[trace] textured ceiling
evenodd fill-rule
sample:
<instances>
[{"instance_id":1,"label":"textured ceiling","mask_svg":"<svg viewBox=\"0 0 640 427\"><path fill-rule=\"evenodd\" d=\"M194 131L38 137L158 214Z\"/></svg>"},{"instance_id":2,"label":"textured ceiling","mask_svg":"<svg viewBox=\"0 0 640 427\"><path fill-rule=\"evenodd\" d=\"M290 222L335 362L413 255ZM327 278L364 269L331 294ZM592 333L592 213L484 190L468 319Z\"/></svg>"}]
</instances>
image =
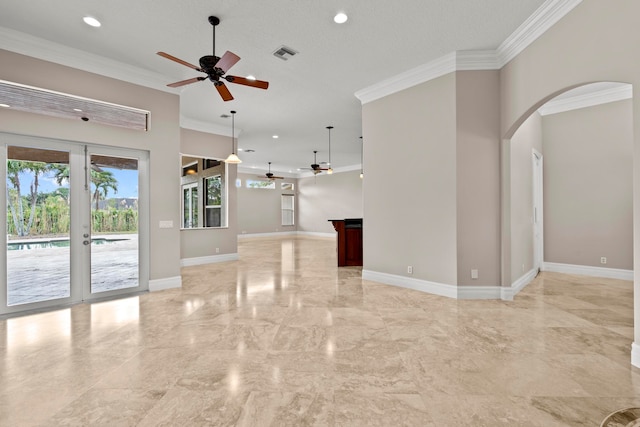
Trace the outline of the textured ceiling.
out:
<instances>
[{"instance_id":1,"label":"textured ceiling","mask_svg":"<svg viewBox=\"0 0 640 427\"><path fill-rule=\"evenodd\" d=\"M212 52L212 29L206 18L214 14L222 20L216 31L216 54L232 51L242 58L229 72L241 76L252 74L271 83L268 91L228 84L235 100L224 103L208 80L175 91L181 95L181 115L187 120L229 127L229 120L219 116L237 109L236 126L241 132L238 147L254 149L254 153L240 153L246 167L257 166L266 170L268 161L273 161L272 170L285 172L309 165L317 148L319 161L325 161L328 138L326 126L333 125L331 155L334 169L360 164L361 107L354 92L457 50L495 49L545 1L538 0L403 0L396 2L377 0L326 0L320 1L268 0L177 1L173 0L82 0L49 1L2 0L0 26L163 75L167 83L202 75L197 72L156 55L156 51L164 51L191 63ZM271 55L282 45L296 49L300 53L286 62ZM80 18L88 14L97 17L104 24L98 29L85 25ZM346 24L338 25L331 20L337 11L344 11L350 16Z\"/></svg>"}]
</instances>

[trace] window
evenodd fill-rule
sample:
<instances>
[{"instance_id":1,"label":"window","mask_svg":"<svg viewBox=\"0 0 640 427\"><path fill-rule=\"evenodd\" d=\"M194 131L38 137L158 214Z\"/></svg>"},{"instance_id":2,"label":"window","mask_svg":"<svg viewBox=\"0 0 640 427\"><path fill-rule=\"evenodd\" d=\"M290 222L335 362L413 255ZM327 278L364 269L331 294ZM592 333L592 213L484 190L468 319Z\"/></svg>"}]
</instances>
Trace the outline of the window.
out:
<instances>
[{"instance_id":1,"label":"window","mask_svg":"<svg viewBox=\"0 0 640 427\"><path fill-rule=\"evenodd\" d=\"M220 227L222 222L222 179L221 175L215 175L215 176L204 178L205 198L205 227Z\"/></svg>"},{"instance_id":2,"label":"window","mask_svg":"<svg viewBox=\"0 0 640 427\"><path fill-rule=\"evenodd\" d=\"M227 187L226 178L227 174L226 163L215 159L182 155L181 159L182 165L181 175L182 201L182 228L217 227L227 227Z\"/></svg>"},{"instance_id":3,"label":"window","mask_svg":"<svg viewBox=\"0 0 640 427\"><path fill-rule=\"evenodd\" d=\"M281 197L282 222L282 226L294 226L294 212L295 214L294 205L294 195L284 194Z\"/></svg>"},{"instance_id":4,"label":"window","mask_svg":"<svg viewBox=\"0 0 640 427\"><path fill-rule=\"evenodd\" d=\"M251 180L247 179L246 182L246 187L249 188L257 188L270 189L274 189L276 188L275 183L274 181L258 180Z\"/></svg>"},{"instance_id":5,"label":"window","mask_svg":"<svg viewBox=\"0 0 640 427\"><path fill-rule=\"evenodd\" d=\"M284 191L293 191L294 189L294 184L292 183L282 182L281 185L281 190Z\"/></svg>"},{"instance_id":6,"label":"window","mask_svg":"<svg viewBox=\"0 0 640 427\"><path fill-rule=\"evenodd\" d=\"M193 184L183 185L183 228L192 228L198 226L198 187L197 183L191 183Z\"/></svg>"}]
</instances>

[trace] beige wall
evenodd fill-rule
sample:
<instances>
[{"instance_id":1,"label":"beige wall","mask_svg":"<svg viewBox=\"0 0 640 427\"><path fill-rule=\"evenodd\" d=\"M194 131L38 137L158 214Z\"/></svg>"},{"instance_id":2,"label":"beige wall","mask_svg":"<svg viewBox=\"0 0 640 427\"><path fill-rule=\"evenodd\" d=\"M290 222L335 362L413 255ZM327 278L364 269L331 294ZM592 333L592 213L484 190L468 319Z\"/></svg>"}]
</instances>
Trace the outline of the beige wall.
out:
<instances>
[{"instance_id":1,"label":"beige wall","mask_svg":"<svg viewBox=\"0 0 640 427\"><path fill-rule=\"evenodd\" d=\"M95 123L70 120L5 109L0 109L0 132L5 132L65 140L80 143L88 143L147 150L150 154L150 235L150 280L173 278L180 276L180 248L176 243L179 239L180 204L175 197L167 197L168 194L179 194L179 98L175 95L142 87L6 51L0 50L0 79L89 98L152 111L150 130L146 132L101 125ZM163 220L172 220L175 228L160 229L158 223Z\"/></svg>"},{"instance_id":2,"label":"beige wall","mask_svg":"<svg viewBox=\"0 0 640 427\"><path fill-rule=\"evenodd\" d=\"M456 154L457 216L456 232L457 240L457 285L473 285L496 286L500 285L500 198L499 75L498 71L464 71L456 73L456 135L457 149ZM471 279L471 269L478 270L478 279Z\"/></svg>"},{"instance_id":3,"label":"beige wall","mask_svg":"<svg viewBox=\"0 0 640 427\"><path fill-rule=\"evenodd\" d=\"M633 269L633 220L632 199L633 149L632 104L631 99L562 113L544 116L542 123L545 159L544 164L544 235L545 261L578 265L626 269ZM601 265L600 257L607 257L607 265Z\"/></svg>"},{"instance_id":4,"label":"beige wall","mask_svg":"<svg viewBox=\"0 0 640 427\"><path fill-rule=\"evenodd\" d=\"M360 170L330 174L323 173L313 177L298 178L297 202L298 212L298 231L320 233L336 233L328 219L363 218L362 196L362 181L359 176Z\"/></svg>"},{"instance_id":5,"label":"beige wall","mask_svg":"<svg viewBox=\"0 0 640 427\"><path fill-rule=\"evenodd\" d=\"M597 81L618 81L634 84L634 92L640 83L640 59L631 53L636 51L640 29L637 24L637 18L640 14L640 3L635 0L618 0L612 8L610 2L595 0L585 0L501 70L501 123L502 133L507 143L513 132L529 114L547 100L571 87ZM633 195L634 252L640 252L640 166L633 169L633 181L636 185ZM640 264L637 255L634 259L634 300L635 342L640 344ZM633 96L633 129L640 129L640 97ZM634 165L640 165L640 133L635 130L633 149ZM640 363L640 356L636 356L636 363Z\"/></svg>"},{"instance_id":6,"label":"beige wall","mask_svg":"<svg viewBox=\"0 0 640 427\"><path fill-rule=\"evenodd\" d=\"M275 181L276 189L264 189L246 188L246 179L259 180L256 174L239 173L238 177L241 181L241 186L237 190L238 204L237 208L238 216L238 234L249 234L283 232L297 231L298 217L299 208L297 201L297 196L295 196L294 206L295 210L294 226L282 226L281 205L281 198L282 194L297 194L297 179L293 178L288 178ZM294 183L294 191L285 191L281 190L281 182Z\"/></svg>"},{"instance_id":7,"label":"beige wall","mask_svg":"<svg viewBox=\"0 0 640 427\"><path fill-rule=\"evenodd\" d=\"M237 191L235 185L237 173L237 165L229 164L227 168L228 196L228 228L205 228L181 230L180 237L181 259L196 258L237 253ZM220 159L224 159L228 154L230 142L230 137L206 133L193 130L180 129L180 152L188 155ZM181 193L179 187L175 193L175 197L171 197L180 208L181 201ZM180 158L176 157L175 162L180 164ZM179 178L180 171L177 172Z\"/></svg>"},{"instance_id":8,"label":"beige wall","mask_svg":"<svg viewBox=\"0 0 640 427\"><path fill-rule=\"evenodd\" d=\"M365 217L363 235L364 269L368 271L407 276L407 265L413 266L413 278L447 284L457 284L456 210L456 122L455 99L456 82L455 74L450 74L363 105L364 172L363 195Z\"/></svg>"},{"instance_id":9,"label":"beige wall","mask_svg":"<svg viewBox=\"0 0 640 427\"><path fill-rule=\"evenodd\" d=\"M542 122L541 117L536 111L524 122L511 139L510 150L510 171L511 187L510 196L511 222L510 226L511 248L511 271L510 282L514 282L533 268L533 172L532 153L533 149L543 154L542 133ZM544 162L548 161L545 155Z\"/></svg>"}]
</instances>

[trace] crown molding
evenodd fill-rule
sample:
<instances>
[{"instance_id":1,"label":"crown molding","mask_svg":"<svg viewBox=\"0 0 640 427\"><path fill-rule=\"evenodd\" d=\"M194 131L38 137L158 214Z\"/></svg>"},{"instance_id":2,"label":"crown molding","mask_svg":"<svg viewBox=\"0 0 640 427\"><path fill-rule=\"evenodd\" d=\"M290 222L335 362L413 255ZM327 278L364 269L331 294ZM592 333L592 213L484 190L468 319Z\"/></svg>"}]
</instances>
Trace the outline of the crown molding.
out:
<instances>
[{"instance_id":1,"label":"crown molding","mask_svg":"<svg viewBox=\"0 0 640 427\"><path fill-rule=\"evenodd\" d=\"M150 88L177 94L177 90L167 87L165 82L166 78L159 74L100 56L95 54L72 48L10 29L0 27L0 48L9 51L81 70Z\"/></svg>"},{"instance_id":2,"label":"crown molding","mask_svg":"<svg viewBox=\"0 0 640 427\"><path fill-rule=\"evenodd\" d=\"M581 0L547 0L498 47L497 54L501 68L514 58L525 49L550 28L583 1Z\"/></svg>"},{"instance_id":3,"label":"crown molding","mask_svg":"<svg viewBox=\"0 0 640 427\"><path fill-rule=\"evenodd\" d=\"M581 0L547 0L495 50L458 51L447 54L424 65L415 68L360 90L353 94L359 99L363 105L376 100L442 76L451 72L462 71L499 70L543 34L552 26L583 1Z\"/></svg>"},{"instance_id":4,"label":"crown molding","mask_svg":"<svg viewBox=\"0 0 640 427\"><path fill-rule=\"evenodd\" d=\"M571 97L552 100L548 102L538 109L538 113L543 116L594 106L607 103L630 99L633 97L633 89L631 84L622 84L618 87L596 91Z\"/></svg>"},{"instance_id":5,"label":"crown molding","mask_svg":"<svg viewBox=\"0 0 640 427\"><path fill-rule=\"evenodd\" d=\"M207 133L215 134L223 136L232 137L232 128L211 123L189 118L181 114L180 117L180 127L186 129ZM242 132L242 129L235 128L235 137L238 138Z\"/></svg>"},{"instance_id":6,"label":"crown molding","mask_svg":"<svg viewBox=\"0 0 640 427\"><path fill-rule=\"evenodd\" d=\"M455 71L456 67L456 53L452 52L423 65L414 68L356 92L355 96L364 104L431 80L437 78Z\"/></svg>"}]
</instances>

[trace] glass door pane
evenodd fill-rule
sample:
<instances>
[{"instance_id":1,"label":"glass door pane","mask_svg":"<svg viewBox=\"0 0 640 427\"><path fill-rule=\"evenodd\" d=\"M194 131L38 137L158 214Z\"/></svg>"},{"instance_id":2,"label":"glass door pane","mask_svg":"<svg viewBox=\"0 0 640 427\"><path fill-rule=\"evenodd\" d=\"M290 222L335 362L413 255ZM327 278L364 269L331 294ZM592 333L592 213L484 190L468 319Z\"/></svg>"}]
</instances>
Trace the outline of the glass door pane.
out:
<instances>
[{"instance_id":1,"label":"glass door pane","mask_svg":"<svg viewBox=\"0 0 640 427\"><path fill-rule=\"evenodd\" d=\"M62 299L71 297L70 240L71 221L70 172L70 152L9 145L7 149L6 178L6 233L7 237L6 262L6 306L14 306Z\"/></svg>"},{"instance_id":2,"label":"glass door pane","mask_svg":"<svg viewBox=\"0 0 640 427\"><path fill-rule=\"evenodd\" d=\"M92 294L137 287L140 283L139 276L139 172L137 159L104 155L90 154L90 185L91 207L90 227L91 233L90 254L90 289Z\"/></svg>"}]
</instances>

